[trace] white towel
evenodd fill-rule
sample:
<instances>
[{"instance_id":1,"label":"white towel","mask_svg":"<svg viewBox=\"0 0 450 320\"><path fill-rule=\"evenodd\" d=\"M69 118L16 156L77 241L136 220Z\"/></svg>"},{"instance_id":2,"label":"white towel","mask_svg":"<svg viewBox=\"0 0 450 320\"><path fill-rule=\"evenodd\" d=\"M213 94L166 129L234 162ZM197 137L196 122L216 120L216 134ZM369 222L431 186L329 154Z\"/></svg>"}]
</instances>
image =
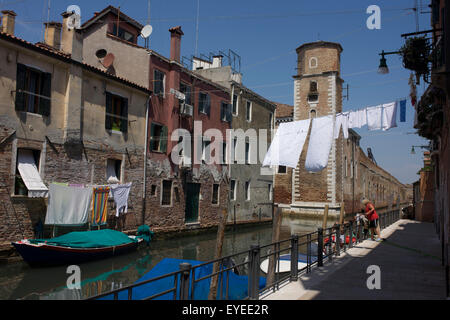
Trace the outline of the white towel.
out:
<instances>
[{"instance_id":1,"label":"white towel","mask_svg":"<svg viewBox=\"0 0 450 320\"><path fill-rule=\"evenodd\" d=\"M93 190L92 188L87 188L71 187L54 184L49 185L49 202L45 222L46 225L76 226L80 226L86 224L91 213L91 209Z\"/></svg>"},{"instance_id":2,"label":"white towel","mask_svg":"<svg viewBox=\"0 0 450 320\"><path fill-rule=\"evenodd\" d=\"M396 101L391 103L385 104L383 106L383 119L382 130L385 131L390 129L391 128L397 127L396 119L397 115L397 105Z\"/></svg>"},{"instance_id":3,"label":"white towel","mask_svg":"<svg viewBox=\"0 0 450 320\"><path fill-rule=\"evenodd\" d=\"M336 115L336 119L334 133L334 139L338 139L339 137L341 127L342 127L343 133L345 139L348 139L349 118L349 114L348 112L346 113L341 113Z\"/></svg>"},{"instance_id":4,"label":"white towel","mask_svg":"<svg viewBox=\"0 0 450 320\"><path fill-rule=\"evenodd\" d=\"M324 116L326 117L317 118L313 119L312 127L311 132L308 150L305 166L306 170L310 172L318 172L322 170L327 167L329 156L331 150L333 139L333 116Z\"/></svg>"},{"instance_id":5,"label":"white towel","mask_svg":"<svg viewBox=\"0 0 450 320\"><path fill-rule=\"evenodd\" d=\"M116 217L119 217L120 213L127 213L128 206L128 202L129 194L131 189L132 183L127 183L129 184L121 185L112 185L111 188L111 192L114 199L114 201L116 205Z\"/></svg>"},{"instance_id":6,"label":"white towel","mask_svg":"<svg viewBox=\"0 0 450 320\"><path fill-rule=\"evenodd\" d=\"M362 109L357 111L358 113L359 123L360 127L359 128L363 127L363 126L367 125L367 113L366 109Z\"/></svg>"},{"instance_id":7,"label":"white towel","mask_svg":"<svg viewBox=\"0 0 450 320\"><path fill-rule=\"evenodd\" d=\"M374 107L368 107L367 110L367 117L368 129L371 130L379 130L381 129L382 115L382 105Z\"/></svg>"},{"instance_id":8,"label":"white towel","mask_svg":"<svg viewBox=\"0 0 450 320\"><path fill-rule=\"evenodd\" d=\"M366 111L364 108L363 110L351 111L349 114L349 121L348 128L360 128L366 125L367 123Z\"/></svg>"},{"instance_id":9,"label":"white towel","mask_svg":"<svg viewBox=\"0 0 450 320\"><path fill-rule=\"evenodd\" d=\"M286 123L281 123L277 130L277 131L268 151L263 162L263 167L272 166L284 166L292 168L296 168L307 137L311 121L310 118L306 120Z\"/></svg>"}]
</instances>

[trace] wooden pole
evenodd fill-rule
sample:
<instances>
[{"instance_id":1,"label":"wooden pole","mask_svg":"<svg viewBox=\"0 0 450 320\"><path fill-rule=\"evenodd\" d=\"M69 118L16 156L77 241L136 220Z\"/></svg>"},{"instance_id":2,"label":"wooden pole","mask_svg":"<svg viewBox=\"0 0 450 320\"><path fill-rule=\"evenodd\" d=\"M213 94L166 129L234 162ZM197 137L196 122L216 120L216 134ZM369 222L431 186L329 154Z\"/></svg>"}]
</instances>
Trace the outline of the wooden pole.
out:
<instances>
[{"instance_id":1,"label":"wooden pole","mask_svg":"<svg viewBox=\"0 0 450 320\"><path fill-rule=\"evenodd\" d=\"M324 212L323 221L322 228L325 229L327 228L327 221L329 209L329 205L325 205Z\"/></svg>"},{"instance_id":2,"label":"wooden pole","mask_svg":"<svg viewBox=\"0 0 450 320\"><path fill-rule=\"evenodd\" d=\"M277 206L275 212L275 216L273 221L272 242L273 243L275 243L279 241L281 228L282 214L282 209ZM274 283L275 275L275 265L276 263L274 250L275 252L275 245L274 247L273 245L274 249L272 253L269 257L268 271L266 281L267 285L269 286Z\"/></svg>"},{"instance_id":3,"label":"wooden pole","mask_svg":"<svg viewBox=\"0 0 450 320\"><path fill-rule=\"evenodd\" d=\"M221 258L225 231L228 217L228 210L223 208L221 220L218 229L216 246L215 255L215 260ZM210 292L209 293L208 300L216 300L219 275L216 275L211 278ZM213 266L213 274L219 271L220 266L220 262L215 262Z\"/></svg>"}]
</instances>

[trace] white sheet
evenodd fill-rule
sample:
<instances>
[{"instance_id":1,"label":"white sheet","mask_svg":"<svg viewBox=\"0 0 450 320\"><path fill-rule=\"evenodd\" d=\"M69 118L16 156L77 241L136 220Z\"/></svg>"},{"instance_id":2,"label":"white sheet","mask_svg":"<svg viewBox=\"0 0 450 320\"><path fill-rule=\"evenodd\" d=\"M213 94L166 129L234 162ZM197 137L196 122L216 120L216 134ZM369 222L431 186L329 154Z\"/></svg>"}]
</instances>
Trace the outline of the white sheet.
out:
<instances>
[{"instance_id":1,"label":"white sheet","mask_svg":"<svg viewBox=\"0 0 450 320\"><path fill-rule=\"evenodd\" d=\"M89 188L69 187L55 184L51 184L49 188L49 200L45 222L46 225L76 226L80 226L87 223L91 213L93 189Z\"/></svg>"},{"instance_id":2,"label":"white sheet","mask_svg":"<svg viewBox=\"0 0 450 320\"><path fill-rule=\"evenodd\" d=\"M396 123L397 113L397 106L396 102L391 102L393 103L384 104L383 107L383 111L382 130L384 131L397 127L397 121Z\"/></svg>"},{"instance_id":3,"label":"white sheet","mask_svg":"<svg viewBox=\"0 0 450 320\"><path fill-rule=\"evenodd\" d=\"M304 146L309 129L311 121L312 120L308 119L299 121L286 123L281 123L277 130L277 131L263 162L263 167L272 166L284 166L292 168L296 168L298 165L299 159Z\"/></svg>"},{"instance_id":4,"label":"white sheet","mask_svg":"<svg viewBox=\"0 0 450 320\"><path fill-rule=\"evenodd\" d=\"M368 129L372 131L373 130L381 130L382 126L381 121L382 123L382 105L378 105L380 106L372 107L368 107L367 110L367 119Z\"/></svg>"},{"instance_id":5,"label":"white sheet","mask_svg":"<svg viewBox=\"0 0 450 320\"><path fill-rule=\"evenodd\" d=\"M41 197L43 198L48 196L48 189L43 182L39 174L38 169L36 165L33 153L31 150L18 150L18 170L21 176L24 183L28 190L28 196L32 198L37 198Z\"/></svg>"},{"instance_id":6,"label":"white sheet","mask_svg":"<svg viewBox=\"0 0 450 320\"><path fill-rule=\"evenodd\" d=\"M326 117L317 118L313 120L309 144L307 156L306 158L305 169L310 172L318 172L322 170L327 167L329 155L330 153L334 136L333 120L333 116L324 116Z\"/></svg>"}]
</instances>

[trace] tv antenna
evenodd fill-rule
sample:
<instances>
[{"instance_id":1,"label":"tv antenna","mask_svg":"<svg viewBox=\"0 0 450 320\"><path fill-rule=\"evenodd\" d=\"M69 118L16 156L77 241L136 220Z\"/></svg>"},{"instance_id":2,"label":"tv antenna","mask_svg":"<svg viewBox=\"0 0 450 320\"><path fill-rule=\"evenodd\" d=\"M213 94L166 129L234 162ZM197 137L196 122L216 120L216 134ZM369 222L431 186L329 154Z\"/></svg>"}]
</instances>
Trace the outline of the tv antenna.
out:
<instances>
[{"instance_id":1,"label":"tv antenna","mask_svg":"<svg viewBox=\"0 0 450 320\"><path fill-rule=\"evenodd\" d=\"M148 12L147 25L145 25L141 31L141 35L145 40L145 46L148 50L149 46L149 38L153 31L153 27L150 25L150 21L151 9L150 11L151 6L151 2L152 1L148 0Z\"/></svg>"}]
</instances>

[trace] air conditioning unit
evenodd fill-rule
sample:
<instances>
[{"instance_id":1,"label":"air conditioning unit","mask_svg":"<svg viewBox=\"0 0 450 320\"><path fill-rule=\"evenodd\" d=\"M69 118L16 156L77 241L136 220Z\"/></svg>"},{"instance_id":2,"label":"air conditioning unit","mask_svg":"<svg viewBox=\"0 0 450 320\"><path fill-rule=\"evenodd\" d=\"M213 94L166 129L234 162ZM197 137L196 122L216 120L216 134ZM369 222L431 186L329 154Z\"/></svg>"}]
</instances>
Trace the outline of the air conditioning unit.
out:
<instances>
[{"instance_id":1,"label":"air conditioning unit","mask_svg":"<svg viewBox=\"0 0 450 320\"><path fill-rule=\"evenodd\" d=\"M181 106L181 114L185 116L189 116L192 117L193 115L193 109L194 109L192 105L187 104L183 103Z\"/></svg>"}]
</instances>

